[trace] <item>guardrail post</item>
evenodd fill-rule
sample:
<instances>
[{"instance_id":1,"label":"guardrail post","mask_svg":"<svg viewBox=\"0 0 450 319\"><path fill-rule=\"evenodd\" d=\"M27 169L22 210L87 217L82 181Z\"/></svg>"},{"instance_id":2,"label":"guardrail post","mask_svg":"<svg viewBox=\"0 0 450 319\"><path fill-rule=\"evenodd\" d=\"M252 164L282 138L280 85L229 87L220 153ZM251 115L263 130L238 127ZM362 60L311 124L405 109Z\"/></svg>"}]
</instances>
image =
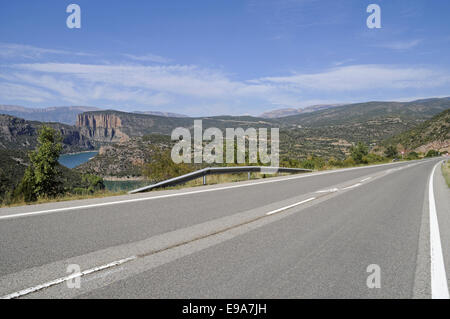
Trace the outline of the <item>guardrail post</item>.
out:
<instances>
[{"instance_id":1,"label":"guardrail post","mask_svg":"<svg viewBox=\"0 0 450 319\"><path fill-rule=\"evenodd\" d=\"M206 185L206 175L204 175L203 178L203 185Z\"/></svg>"},{"instance_id":2,"label":"guardrail post","mask_svg":"<svg viewBox=\"0 0 450 319\"><path fill-rule=\"evenodd\" d=\"M249 170L248 175L248 180L252 179L251 178L251 173Z\"/></svg>"}]
</instances>

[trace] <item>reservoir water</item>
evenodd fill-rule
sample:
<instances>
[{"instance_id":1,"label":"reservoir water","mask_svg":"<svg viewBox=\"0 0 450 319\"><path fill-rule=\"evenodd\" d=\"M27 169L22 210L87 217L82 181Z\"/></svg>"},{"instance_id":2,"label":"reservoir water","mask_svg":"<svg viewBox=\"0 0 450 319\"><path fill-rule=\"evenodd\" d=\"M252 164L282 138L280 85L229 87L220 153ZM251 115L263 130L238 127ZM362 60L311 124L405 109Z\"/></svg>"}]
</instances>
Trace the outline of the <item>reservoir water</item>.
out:
<instances>
[{"instance_id":1,"label":"reservoir water","mask_svg":"<svg viewBox=\"0 0 450 319\"><path fill-rule=\"evenodd\" d=\"M64 154L59 157L59 163L69 168L73 168L86 162L90 159L98 154L98 151L94 151L90 152L84 152L68 154Z\"/></svg>"}]
</instances>

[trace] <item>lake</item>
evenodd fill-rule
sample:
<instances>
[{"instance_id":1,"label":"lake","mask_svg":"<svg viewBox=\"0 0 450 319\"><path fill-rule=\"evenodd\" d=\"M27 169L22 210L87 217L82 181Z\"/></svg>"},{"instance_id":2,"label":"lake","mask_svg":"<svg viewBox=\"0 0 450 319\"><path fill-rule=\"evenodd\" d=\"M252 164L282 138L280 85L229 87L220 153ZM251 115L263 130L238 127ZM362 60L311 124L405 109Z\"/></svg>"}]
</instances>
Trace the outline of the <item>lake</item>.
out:
<instances>
[{"instance_id":1,"label":"lake","mask_svg":"<svg viewBox=\"0 0 450 319\"><path fill-rule=\"evenodd\" d=\"M94 151L90 152L84 152L68 154L64 154L59 157L59 163L69 168L73 168L86 162L90 159L98 154L98 151Z\"/></svg>"}]
</instances>

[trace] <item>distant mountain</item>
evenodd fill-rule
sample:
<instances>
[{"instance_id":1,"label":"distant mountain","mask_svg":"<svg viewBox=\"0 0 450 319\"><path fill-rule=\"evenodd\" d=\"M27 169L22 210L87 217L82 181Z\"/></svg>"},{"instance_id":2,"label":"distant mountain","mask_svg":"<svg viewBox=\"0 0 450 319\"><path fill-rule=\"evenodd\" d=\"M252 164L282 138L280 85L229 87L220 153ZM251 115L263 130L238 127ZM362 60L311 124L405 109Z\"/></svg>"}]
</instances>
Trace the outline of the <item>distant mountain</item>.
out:
<instances>
[{"instance_id":1,"label":"distant mountain","mask_svg":"<svg viewBox=\"0 0 450 319\"><path fill-rule=\"evenodd\" d=\"M44 108L31 108L19 106L4 105L0 105L0 114L5 114L25 119L26 120L46 122L57 122L72 125L74 125L78 114L89 111L101 110L95 107L75 106L52 107Z\"/></svg>"},{"instance_id":2,"label":"distant mountain","mask_svg":"<svg viewBox=\"0 0 450 319\"><path fill-rule=\"evenodd\" d=\"M177 117L181 118L190 117L188 116L183 114L167 112L151 111L136 111L132 113L142 114L153 115L167 117Z\"/></svg>"},{"instance_id":3,"label":"distant mountain","mask_svg":"<svg viewBox=\"0 0 450 319\"><path fill-rule=\"evenodd\" d=\"M337 107L342 105L344 104L330 104L328 105L315 105L303 108L287 108L274 110L266 112L260 115L260 117L265 118L280 118L299 114L315 112L316 111L332 108Z\"/></svg>"},{"instance_id":4,"label":"distant mountain","mask_svg":"<svg viewBox=\"0 0 450 319\"><path fill-rule=\"evenodd\" d=\"M284 125L312 127L317 127L346 125L361 125L367 123L380 122L380 124L393 122L401 123L404 125L417 125L445 110L450 108L450 98L435 98L433 99L420 100L409 102L371 102L350 104L309 113L302 113L297 115L280 118L274 120Z\"/></svg>"},{"instance_id":5,"label":"distant mountain","mask_svg":"<svg viewBox=\"0 0 450 319\"><path fill-rule=\"evenodd\" d=\"M425 153L431 149L438 150L442 152L446 151L450 153L450 109L449 109L435 116L431 119L416 127L386 140L384 144L388 145L392 144L397 145L409 151L413 150Z\"/></svg>"}]
</instances>

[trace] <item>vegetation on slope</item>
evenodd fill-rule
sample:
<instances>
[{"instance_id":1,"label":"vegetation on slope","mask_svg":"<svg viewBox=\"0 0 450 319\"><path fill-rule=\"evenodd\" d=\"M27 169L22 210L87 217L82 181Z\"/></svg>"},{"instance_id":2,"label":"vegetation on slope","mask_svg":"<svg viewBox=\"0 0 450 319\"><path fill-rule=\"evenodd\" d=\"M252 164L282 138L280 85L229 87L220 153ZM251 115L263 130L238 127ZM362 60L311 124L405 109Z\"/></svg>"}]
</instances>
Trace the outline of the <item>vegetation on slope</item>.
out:
<instances>
[{"instance_id":1,"label":"vegetation on slope","mask_svg":"<svg viewBox=\"0 0 450 319\"><path fill-rule=\"evenodd\" d=\"M43 125L39 132L36 149L27 155L26 151L5 150L0 153L0 160L1 164L0 173L0 204L4 204L8 205L20 202L33 202L44 199L60 197L69 193L76 194L83 194L93 193L104 188L103 180L96 176L78 173L58 164L58 159L62 149L61 136L55 129Z\"/></svg>"},{"instance_id":2,"label":"vegetation on slope","mask_svg":"<svg viewBox=\"0 0 450 319\"><path fill-rule=\"evenodd\" d=\"M384 144L400 145L408 150L414 150L421 146L434 142L444 142L450 140L450 109L448 109L435 116L431 119L416 127L391 138L385 141Z\"/></svg>"}]
</instances>

